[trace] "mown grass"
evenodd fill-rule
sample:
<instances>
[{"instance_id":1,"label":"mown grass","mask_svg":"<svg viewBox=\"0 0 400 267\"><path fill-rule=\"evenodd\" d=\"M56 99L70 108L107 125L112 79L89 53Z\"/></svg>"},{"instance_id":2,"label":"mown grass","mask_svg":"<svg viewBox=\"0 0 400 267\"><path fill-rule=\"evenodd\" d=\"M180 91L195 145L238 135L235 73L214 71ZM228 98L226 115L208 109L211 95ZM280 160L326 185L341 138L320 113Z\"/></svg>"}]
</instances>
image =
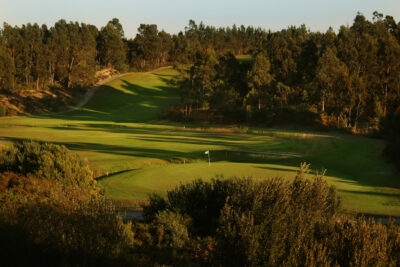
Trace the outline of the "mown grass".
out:
<instances>
[{"instance_id":1,"label":"mown grass","mask_svg":"<svg viewBox=\"0 0 400 267\"><path fill-rule=\"evenodd\" d=\"M400 216L400 181L394 175L390 167L383 159L381 155L384 145L382 141L368 138L341 134L309 133L266 129L244 128L202 128L193 126L165 123L158 121L160 111L179 101L177 88L170 87L166 82L176 73L171 69L165 69L152 73L136 73L127 75L113 81L102 87L82 110L56 115L0 118L0 137L5 137L9 140L0 140L0 145L8 145L11 140L33 139L63 144L88 159L97 176L102 177L99 182L110 196L117 200L143 200L152 192L163 193L181 183L185 183L197 178L211 179L217 175L229 176L251 176L258 180L277 176L293 178L301 162L309 162L313 169L320 170L327 169L327 180L337 187L343 199L344 207L351 212ZM212 162L209 168L205 150L210 150ZM267 152L267 154L245 153L250 151ZM270 153L289 153L281 156Z\"/></svg>"}]
</instances>

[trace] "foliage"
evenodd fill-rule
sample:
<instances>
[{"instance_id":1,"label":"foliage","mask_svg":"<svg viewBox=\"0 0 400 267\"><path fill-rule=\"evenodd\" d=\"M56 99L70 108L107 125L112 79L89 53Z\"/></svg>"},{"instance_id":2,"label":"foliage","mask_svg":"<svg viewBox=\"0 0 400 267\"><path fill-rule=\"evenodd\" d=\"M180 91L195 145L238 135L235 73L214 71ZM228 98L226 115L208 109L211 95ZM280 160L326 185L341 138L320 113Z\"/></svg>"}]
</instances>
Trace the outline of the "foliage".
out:
<instances>
[{"instance_id":1,"label":"foliage","mask_svg":"<svg viewBox=\"0 0 400 267\"><path fill-rule=\"evenodd\" d=\"M395 163L396 167L400 170L400 153L399 155L400 147L400 111L397 112L397 113L390 117L385 120L382 132L384 135L386 139L386 147L384 153L387 158L391 161Z\"/></svg>"},{"instance_id":2,"label":"foliage","mask_svg":"<svg viewBox=\"0 0 400 267\"><path fill-rule=\"evenodd\" d=\"M167 216L173 225L179 216L188 216L192 223L181 230L177 226L186 223L176 224L173 232L184 233L188 230L192 245L187 248L188 260L192 262L218 266L264 266L293 265L299 266L342 265L379 265L387 266L399 264L397 254L400 250L399 226L391 225L386 226L367 221L363 218L356 219L343 215L340 210L340 202L335 188L328 185L319 174L310 179L305 177L309 170L307 165L303 164L295 179L291 181L276 179L258 182L248 178L241 179L235 178L205 182L198 180L186 185L182 185L169 192L164 205L159 205L161 198L152 197L150 204L154 216L153 223L157 223L159 219ZM182 242L188 242L186 233L182 238ZM158 263L170 263L160 258ZM153 238L159 238L160 231ZM181 249L180 245L174 249Z\"/></svg>"},{"instance_id":3,"label":"foliage","mask_svg":"<svg viewBox=\"0 0 400 267\"><path fill-rule=\"evenodd\" d=\"M99 34L98 39L99 60L101 65L115 68L123 72L126 58L125 45L122 39L123 35L123 31L122 26L116 18L108 22L106 26L102 28Z\"/></svg>"},{"instance_id":4,"label":"foliage","mask_svg":"<svg viewBox=\"0 0 400 267\"><path fill-rule=\"evenodd\" d=\"M262 54L260 54L255 57L253 65L251 70L247 73L247 77L250 91L248 93L246 97L245 103L251 103L251 99L254 98L256 99L256 105L259 112L265 103L262 103L268 99L272 99L269 93L269 86L273 79L272 75L270 73L270 63L268 57Z\"/></svg>"},{"instance_id":5,"label":"foliage","mask_svg":"<svg viewBox=\"0 0 400 267\"><path fill-rule=\"evenodd\" d=\"M189 242L189 238L188 227L190 223L190 218L180 214L167 211L158 212L153 223L157 236L160 236L160 240L157 240L157 244L160 246L170 248L180 249L184 248Z\"/></svg>"},{"instance_id":6,"label":"foliage","mask_svg":"<svg viewBox=\"0 0 400 267\"><path fill-rule=\"evenodd\" d=\"M62 182L39 179L30 175L26 177L19 174L9 173L3 173L0 177L2 183L0 198L1 203L0 210L0 221L1 241L3 249L2 253L8 253L10 263L21 263L31 261L35 264L42 262L47 264L64 263L73 264L95 262L103 259L112 260L127 252L134 244L134 237L130 223L124 224L121 217L116 216L114 209L110 202L98 195L94 195L83 188L75 187L65 191ZM6 250L4 244L11 244Z\"/></svg>"},{"instance_id":7,"label":"foliage","mask_svg":"<svg viewBox=\"0 0 400 267\"><path fill-rule=\"evenodd\" d=\"M91 188L95 189L96 182L94 181L92 172L89 168L88 163L80 158L77 154L71 153L66 147L47 143L41 143L30 141L24 141L9 148L0 151L0 172L10 172L19 173L23 175L32 174L41 179L45 179L51 181L57 181L69 186L76 186L84 188Z\"/></svg>"},{"instance_id":8,"label":"foliage","mask_svg":"<svg viewBox=\"0 0 400 267\"><path fill-rule=\"evenodd\" d=\"M35 265L69 265L126 264L128 252L137 244L131 223L124 223L121 217L116 215L115 209L112 203L103 196L95 186L87 166L76 155L71 153L64 147L54 145L25 142L5 152L2 156L0 179L0 226L2 250L2 255L8 264L21 265L28 263ZM12 165L19 161L18 165ZM8 172L10 170L17 172Z\"/></svg>"},{"instance_id":9,"label":"foliage","mask_svg":"<svg viewBox=\"0 0 400 267\"><path fill-rule=\"evenodd\" d=\"M8 49L1 45L1 42L0 44L0 90L9 91L13 88L13 87L15 68L11 55Z\"/></svg>"},{"instance_id":10,"label":"foliage","mask_svg":"<svg viewBox=\"0 0 400 267\"><path fill-rule=\"evenodd\" d=\"M400 73L400 44L397 38L396 23L390 15L384 18L382 14L374 13L374 19L371 23L362 14L357 15L351 27L342 26L337 35L331 28L325 33L317 33L308 31L303 24L301 27L290 27L284 30L257 35L253 41L258 44L252 52L254 61L248 70L237 65L247 65L247 61L231 60L229 66L242 79L231 80L229 72L225 72L223 59L229 57L229 51L221 49L217 46L210 46L217 54L218 61L210 69L209 62L194 57L192 68L181 71L186 73L177 78L182 81L177 82L181 91L181 110L186 121L199 120L197 113L208 113L210 117L220 117L219 122L243 122L243 117L248 122L254 122L265 125L288 123L280 114L279 110L290 105L305 113L310 111L321 118L320 122L323 126L351 129L356 132L360 127L364 132L378 129L381 119L394 113L399 105L400 93L399 81ZM193 24L190 33L199 39L204 26ZM207 81L196 83L195 77L207 77ZM171 116L181 118L171 111ZM296 124L303 124L299 119ZM219 75L214 74L216 68ZM245 116L237 115L245 112ZM207 97L200 93L206 93Z\"/></svg>"}]
</instances>

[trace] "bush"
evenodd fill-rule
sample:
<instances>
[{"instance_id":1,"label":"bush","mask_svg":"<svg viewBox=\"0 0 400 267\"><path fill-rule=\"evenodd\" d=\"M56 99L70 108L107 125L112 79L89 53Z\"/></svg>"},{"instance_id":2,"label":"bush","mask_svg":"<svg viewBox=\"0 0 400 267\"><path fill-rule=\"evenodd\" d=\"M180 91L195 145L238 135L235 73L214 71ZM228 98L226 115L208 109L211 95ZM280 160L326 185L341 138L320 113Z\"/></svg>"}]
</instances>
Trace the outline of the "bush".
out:
<instances>
[{"instance_id":1,"label":"bush","mask_svg":"<svg viewBox=\"0 0 400 267\"><path fill-rule=\"evenodd\" d=\"M189 242L189 238L188 227L190 223L190 218L181 214L168 211L163 211L158 213L153 223L153 227L156 228L159 238L158 242L159 246L169 248L181 249L185 247Z\"/></svg>"},{"instance_id":2,"label":"bush","mask_svg":"<svg viewBox=\"0 0 400 267\"><path fill-rule=\"evenodd\" d=\"M228 187L232 180L212 180L211 183L200 180L196 180L191 183L186 185L182 185L167 193L167 200L157 195L152 195L149 200L149 205L144 207L145 218L149 220L156 217L159 212L166 210L189 215L193 220L193 230L197 235L206 236L212 234L217 229L219 215L222 208L228 195Z\"/></svg>"},{"instance_id":3,"label":"bush","mask_svg":"<svg viewBox=\"0 0 400 267\"><path fill-rule=\"evenodd\" d=\"M312 180L305 179L301 172L291 183L280 179L274 179L257 184L249 180L238 181L237 191L228 198L221 212L220 225L217 231L217 238L221 255L220 261L227 265L234 264L255 266L262 265L303 265L307 263L299 261L305 257L298 249L300 245L308 241L313 232L316 223L327 223L334 219L339 210L339 199L333 187L329 187L321 177L316 177Z\"/></svg>"},{"instance_id":4,"label":"bush","mask_svg":"<svg viewBox=\"0 0 400 267\"><path fill-rule=\"evenodd\" d=\"M293 180L273 179L257 182L249 178L233 178L208 182L198 180L186 185L182 185L169 192L166 198L151 196L150 206L146 208L148 219L152 219L153 224L162 218L170 220L175 227L169 227L171 233L186 233L178 215L190 217L191 223L187 228L190 242L186 252L190 257L187 261L198 264L221 266L348 266L395 266L400 264L400 227L395 225L386 226L340 214L340 200L334 187L328 185L322 176L317 175L312 178L305 178L309 171L308 166L304 164L297 175ZM170 243L170 253L174 247L181 249L183 244L187 242L187 236L175 234L176 239L182 238L181 242L176 240ZM170 260L158 262L172 264ZM159 232L152 237L158 240Z\"/></svg>"},{"instance_id":5,"label":"bush","mask_svg":"<svg viewBox=\"0 0 400 267\"><path fill-rule=\"evenodd\" d=\"M2 247L0 254L8 265L80 265L125 265L131 261L130 251L137 245L131 223L124 223L121 217L116 214L113 204L104 197L94 183L88 165L75 154L70 153L65 147L48 144L42 144L31 142L23 142L7 150L1 151L0 168L0 241Z\"/></svg>"},{"instance_id":6,"label":"bush","mask_svg":"<svg viewBox=\"0 0 400 267\"><path fill-rule=\"evenodd\" d=\"M92 172L89 167L88 163L83 160L76 154L71 152L64 146L57 145L46 143L41 143L29 141L14 144L11 148L0 151L0 172L12 172L26 175L30 173L38 178L60 182L67 186L90 187L95 188L95 182L93 178Z\"/></svg>"},{"instance_id":7,"label":"bush","mask_svg":"<svg viewBox=\"0 0 400 267\"><path fill-rule=\"evenodd\" d=\"M11 262L40 262L42 257L49 257L46 264L53 265L67 262L72 265L104 259L112 260L117 259L128 252L135 242L131 224L125 224L119 216L115 215L115 211L111 203L99 195L95 196L77 188L73 190L64 190L64 185L56 181L51 181L9 173L5 173L0 176L0 180L6 180L9 176L7 189L2 191L0 195L0 231L7 234L1 236L1 242L3 249L2 253L6 252L13 256ZM9 247L5 248L4 244L15 244L15 247Z\"/></svg>"}]
</instances>

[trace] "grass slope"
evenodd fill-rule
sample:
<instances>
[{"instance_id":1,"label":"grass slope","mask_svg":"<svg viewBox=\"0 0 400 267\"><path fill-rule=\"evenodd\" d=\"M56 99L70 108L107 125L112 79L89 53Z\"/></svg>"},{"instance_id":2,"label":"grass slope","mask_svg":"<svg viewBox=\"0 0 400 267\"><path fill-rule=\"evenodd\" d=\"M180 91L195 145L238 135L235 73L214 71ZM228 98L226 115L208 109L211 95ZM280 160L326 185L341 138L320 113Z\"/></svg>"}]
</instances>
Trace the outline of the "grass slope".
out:
<instances>
[{"instance_id":1,"label":"grass slope","mask_svg":"<svg viewBox=\"0 0 400 267\"><path fill-rule=\"evenodd\" d=\"M129 74L102 86L84 108L78 111L58 115L0 118L0 136L9 140L0 140L1 144L5 145L12 140L33 139L63 144L88 159L97 176L105 176L99 180L109 195L118 200L144 200L150 192L163 193L181 183L185 183L197 178L210 179L216 175L231 176L252 176L258 180L277 176L293 178L301 162L311 163L313 169L327 169L327 180L338 188L343 200L344 207L350 211L363 213L400 216L400 181L395 178L390 168L381 157L383 143L379 140L340 134L318 134L260 129L224 128L190 128L175 124L164 124L156 120L160 111L179 101L177 89L167 85L167 81L176 73L171 69L165 69L150 73L139 73ZM208 167L205 150L211 150L212 164ZM236 151L250 151L267 152L270 154L240 153ZM282 155L274 155L269 152L282 153L290 153Z\"/></svg>"}]
</instances>

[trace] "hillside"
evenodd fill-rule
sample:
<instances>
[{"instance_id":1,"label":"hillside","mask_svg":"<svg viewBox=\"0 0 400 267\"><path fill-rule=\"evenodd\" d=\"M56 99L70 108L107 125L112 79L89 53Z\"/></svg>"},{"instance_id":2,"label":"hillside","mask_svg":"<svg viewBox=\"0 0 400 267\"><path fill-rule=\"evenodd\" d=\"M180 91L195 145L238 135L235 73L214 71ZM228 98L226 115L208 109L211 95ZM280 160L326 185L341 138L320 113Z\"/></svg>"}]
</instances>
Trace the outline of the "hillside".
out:
<instances>
[{"instance_id":1,"label":"hillside","mask_svg":"<svg viewBox=\"0 0 400 267\"><path fill-rule=\"evenodd\" d=\"M5 145L14 140L32 139L51 142L64 145L88 159L97 177L101 177L100 182L111 197L118 200L145 200L148 193L154 192L163 193L179 184L198 178L210 179L216 175L231 176L252 176L258 180L277 176L293 178L301 162L310 162L312 169L320 170L327 169L326 180L338 188L345 208L352 212L385 215L400 215L400 183L395 177L390 167L381 156L384 146L383 141L347 135L312 133L246 128L225 128L201 127L160 122L158 116L161 111L179 102L178 89L170 86L167 82L176 72L170 68L148 73L134 73L125 75L101 86L90 101L82 109L64 114L0 118L0 144ZM206 150L210 150L212 166L208 166Z\"/></svg>"}]
</instances>

